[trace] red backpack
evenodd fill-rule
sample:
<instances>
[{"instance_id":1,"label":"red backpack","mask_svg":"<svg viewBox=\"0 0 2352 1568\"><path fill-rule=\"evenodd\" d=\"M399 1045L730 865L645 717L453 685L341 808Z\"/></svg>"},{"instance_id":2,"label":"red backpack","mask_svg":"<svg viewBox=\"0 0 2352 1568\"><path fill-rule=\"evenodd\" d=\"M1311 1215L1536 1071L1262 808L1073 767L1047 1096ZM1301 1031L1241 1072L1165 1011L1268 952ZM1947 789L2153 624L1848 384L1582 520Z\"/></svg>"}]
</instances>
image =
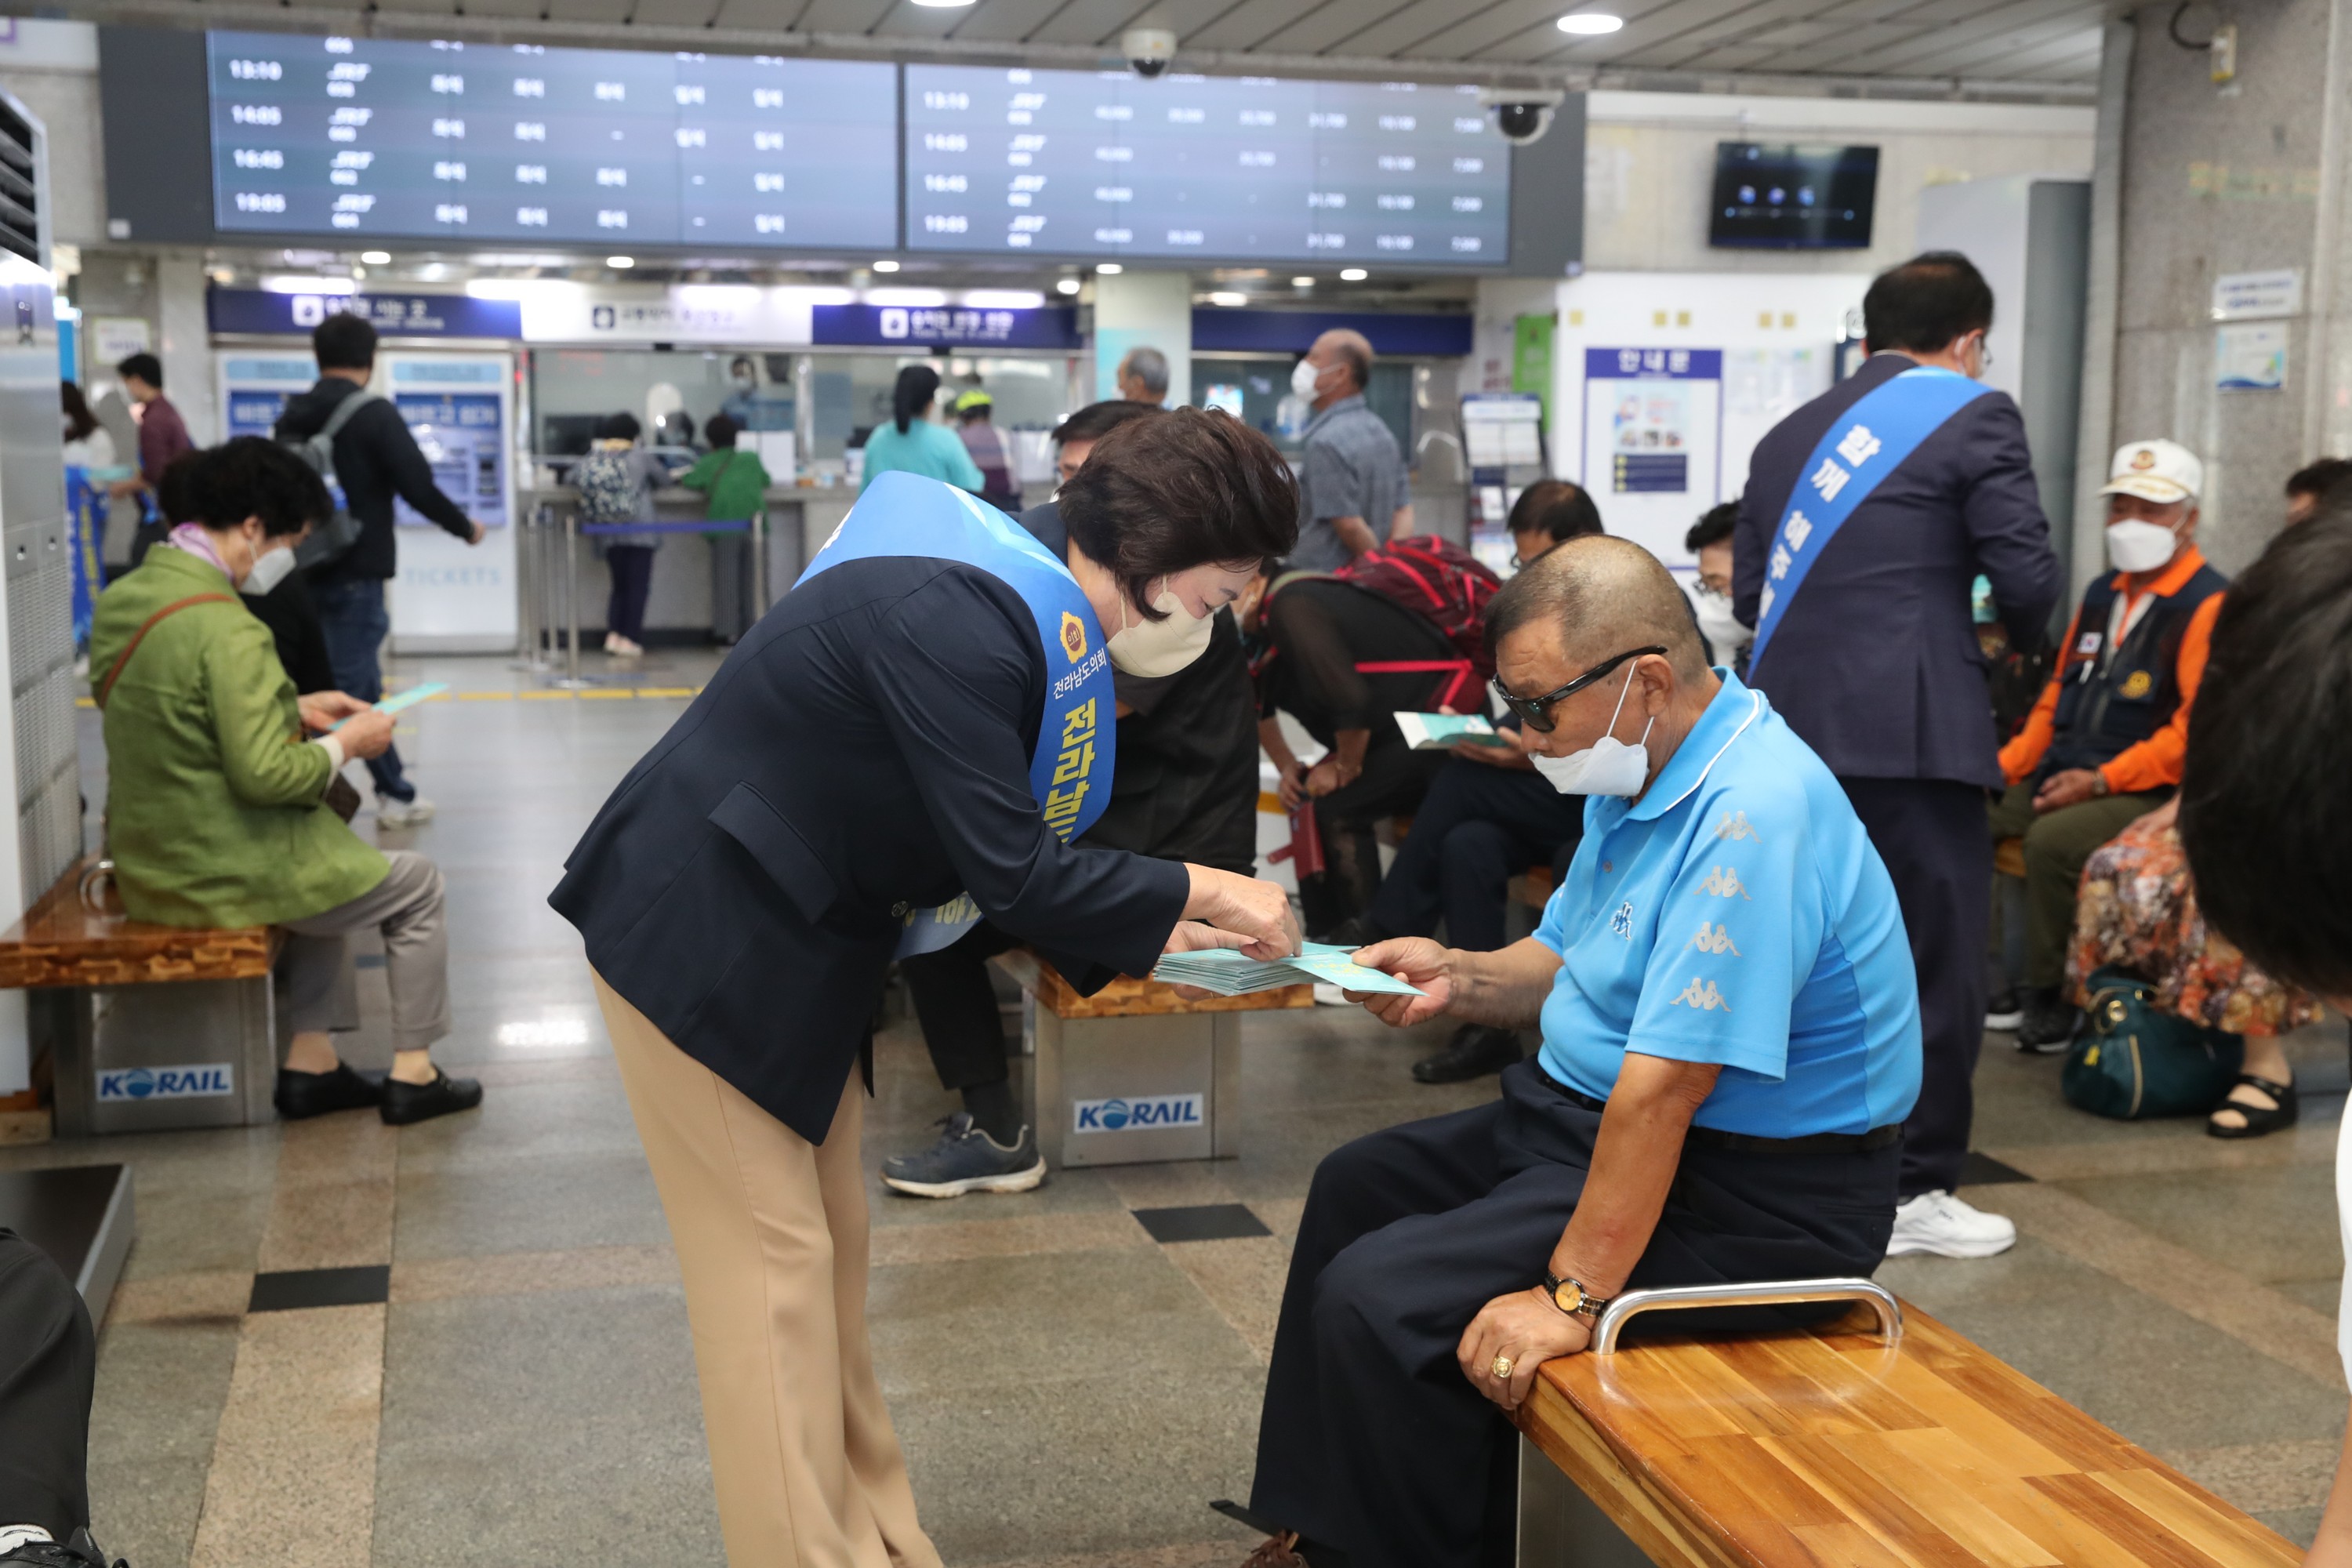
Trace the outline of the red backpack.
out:
<instances>
[{"instance_id":1,"label":"red backpack","mask_svg":"<svg viewBox=\"0 0 2352 1568\"><path fill-rule=\"evenodd\" d=\"M1498 575L1460 546L1436 535L1419 535L1380 544L1331 574L1339 580L1379 595L1423 616L1441 631L1461 658L1454 661L1411 661L1358 665L1362 673L1401 673L1426 668L1434 673L1454 672L1433 700L1461 712L1480 712L1485 684L1496 673L1485 646L1484 617L1486 607L1502 584Z\"/></svg>"}]
</instances>

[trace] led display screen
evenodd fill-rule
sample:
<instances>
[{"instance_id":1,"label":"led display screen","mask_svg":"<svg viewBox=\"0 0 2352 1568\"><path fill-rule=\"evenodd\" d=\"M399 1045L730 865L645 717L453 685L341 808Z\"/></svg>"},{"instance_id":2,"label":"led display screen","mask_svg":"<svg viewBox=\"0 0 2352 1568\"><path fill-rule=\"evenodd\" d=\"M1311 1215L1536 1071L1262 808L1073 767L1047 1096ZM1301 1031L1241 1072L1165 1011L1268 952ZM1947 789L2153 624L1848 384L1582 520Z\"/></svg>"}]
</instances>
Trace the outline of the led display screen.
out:
<instances>
[{"instance_id":1,"label":"led display screen","mask_svg":"<svg viewBox=\"0 0 2352 1568\"><path fill-rule=\"evenodd\" d=\"M1874 146L1835 146L1718 142L1708 243L1722 247L1866 248L1870 246L1879 149Z\"/></svg>"}]
</instances>

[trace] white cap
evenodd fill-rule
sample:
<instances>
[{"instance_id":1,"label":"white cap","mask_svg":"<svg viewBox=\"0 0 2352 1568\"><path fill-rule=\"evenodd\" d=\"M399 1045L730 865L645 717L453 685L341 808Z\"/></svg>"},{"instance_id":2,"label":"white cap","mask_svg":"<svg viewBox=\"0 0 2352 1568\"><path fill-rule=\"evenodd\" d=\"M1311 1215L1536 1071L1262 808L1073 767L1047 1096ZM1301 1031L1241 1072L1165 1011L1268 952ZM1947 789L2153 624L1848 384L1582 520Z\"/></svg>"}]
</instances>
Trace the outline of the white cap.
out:
<instances>
[{"instance_id":1,"label":"white cap","mask_svg":"<svg viewBox=\"0 0 2352 1568\"><path fill-rule=\"evenodd\" d=\"M2099 493L2133 495L2162 505L2198 498L2201 493L2204 474L2201 461L2183 445L2162 438L2127 443L2117 449L2111 464L2110 480Z\"/></svg>"}]
</instances>

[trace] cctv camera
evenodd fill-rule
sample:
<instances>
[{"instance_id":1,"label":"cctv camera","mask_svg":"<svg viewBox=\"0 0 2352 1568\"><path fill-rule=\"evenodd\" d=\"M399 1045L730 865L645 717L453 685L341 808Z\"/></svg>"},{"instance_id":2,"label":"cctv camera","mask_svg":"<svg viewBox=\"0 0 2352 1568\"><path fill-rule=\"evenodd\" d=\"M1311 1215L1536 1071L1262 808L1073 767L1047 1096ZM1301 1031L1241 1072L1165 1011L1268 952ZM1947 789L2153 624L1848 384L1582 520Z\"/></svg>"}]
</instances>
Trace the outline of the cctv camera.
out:
<instances>
[{"instance_id":1,"label":"cctv camera","mask_svg":"<svg viewBox=\"0 0 2352 1568\"><path fill-rule=\"evenodd\" d=\"M1556 108L1564 101L1565 94L1559 90L1509 89L1491 89L1481 90L1481 105L1495 113L1499 132L1507 142L1525 146L1540 139L1549 128Z\"/></svg>"},{"instance_id":2,"label":"cctv camera","mask_svg":"<svg viewBox=\"0 0 2352 1568\"><path fill-rule=\"evenodd\" d=\"M1177 37L1172 31L1155 28L1134 28L1122 34L1121 49L1130 67L1137 74L1148 79L1160 77L1171 61L1177 47Z\"/></svg>"}]
</instances>

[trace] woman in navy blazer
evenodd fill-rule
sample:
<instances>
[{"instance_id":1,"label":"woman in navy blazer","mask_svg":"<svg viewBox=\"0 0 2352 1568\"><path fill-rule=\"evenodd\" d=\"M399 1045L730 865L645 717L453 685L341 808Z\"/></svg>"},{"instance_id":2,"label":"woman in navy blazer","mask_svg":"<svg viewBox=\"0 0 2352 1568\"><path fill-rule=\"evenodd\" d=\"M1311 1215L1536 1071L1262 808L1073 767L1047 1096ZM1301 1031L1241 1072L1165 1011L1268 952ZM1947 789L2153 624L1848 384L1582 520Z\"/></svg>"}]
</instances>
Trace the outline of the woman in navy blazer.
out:
<instances>
[{"instance_id":1,"label":"woman in navy blazer","mask_svg":"<svg viewBox=\"0 0 2352 1568\"><path fill-rule=\"evenodd\" d=\"M1295 539L1298 504L1289 469L1267 438L1224 415L1187 409L1113 430L1058 499L1071 544L1061 563L1017 530L992 529L937 481L900 475L869 491L800 584L745 637L677 724L627 775L576 847L550 903L582 931L622 1074L674 1236L686 1288L723 1531L733 1563L934 1564L872 1369L863 1319L867 1246L856 1064L887 964L921 937L918 911L986 918L1038 947L1083 992L1150 967L1163 950L1223 944L1277 957L1296 945L1286 898L1275 885L1214 869L1071 845L1088 771L1108 795L1109 665L1164 675L1199 653L1214 613Z\"/></svg>"}]
</instances>

